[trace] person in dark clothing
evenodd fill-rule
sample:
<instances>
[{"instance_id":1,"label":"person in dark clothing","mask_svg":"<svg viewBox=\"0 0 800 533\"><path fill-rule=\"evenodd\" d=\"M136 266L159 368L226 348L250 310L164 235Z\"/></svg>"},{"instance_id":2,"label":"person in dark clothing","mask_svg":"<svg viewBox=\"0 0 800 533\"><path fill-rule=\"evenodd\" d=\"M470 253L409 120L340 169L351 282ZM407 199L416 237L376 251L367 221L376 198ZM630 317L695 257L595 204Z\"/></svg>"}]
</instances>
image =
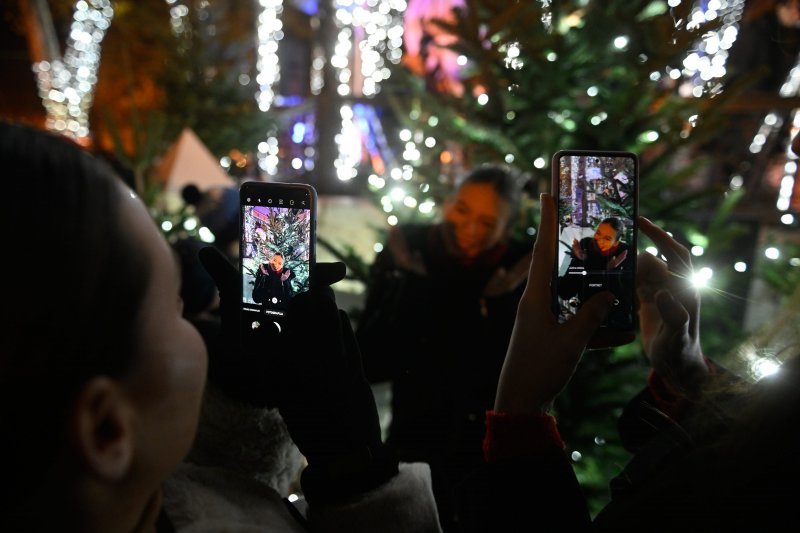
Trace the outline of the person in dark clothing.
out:
<instances>
[{"instance_id":1,"label":"person in dark clothing","mask_svg":"<svg viewBox=\"0 0 800 533\"><path fill-rule=\"evenodd\" d=\"M372 267L365 307L357 331L368 378L373 382L391 381L392 389L392 419L387 442L395 448L402 459L428 462L431 466L435 493L443 527L452 526L453 487L482 461L481 444L484 432L483 413L491 407L500 370L530 258L530 245L510 239L512 221L516 219L521 191L513 175L502 167L486 166L471 172L445 206L442 223L404 226L392 229L387 244Z\"/></svg>"},{"instance_id":2,"label":"person in dark clothing","mask_svg":"<svg viewBox=\"0 0 800 533\"><path fill-rule=\"evenodd\" d=\"M548 288L556 239L555 207L549 195L542 198L542 222L529 278L498 387L494 410L487 414L487 432L484 447L487 464L472 475L462 487L459 509L464 531L674 531L682 529L697 531L779 531L792 529L796 519L797 479L800 469L796 454L800 433L795 421L800 413L800 357L791 358L774 377L749 385L705 357L700 346L699 296L687 281L692 269L689 251L645 218L639 218L639 228L653 240L666 262L645 252L639 258L638 299L643 347L652 367L646 388L629 403L618 423L623 442L635 456L612 483L612 501L592 520L553 418L547 413L554 399L567 384L591 336L611 308L613 295L607 291L590 298L573 319L560 325L537 293Z\"/></svg>"},{"instance_id":3,"label":"person in dark clothing","mask_svg":"<svg viewBox=\"0 0 800 533\"><path fill-rule=\"evenodd\" d=\"M558 285L558 296L571 308L578 308L593 295L604 290L613 291L619 303L609 317L609 325L618 325L624 327L632 323L633 303L628 288L633 286L635 256L630 251L629 245L622 240L624 233L624 225L618 217L609 217L602 220L598 225L593 236L573 240L571 253L572 257L564 276L560 277Z\"/></svg>"},{"instance_id":4,"label":"person in dark clothing","mask_svg":"<svg viewBox=\"0 0 800 533\"><path fill-rule=\"evenodd\" d=\"M278 307L285 308L294 292L290 281L296 276L291 269L284 267L284 256L279 252L274 254L268 263L262 263L256 273L253 291L253 300L258 303L268 303Z\"/></svg>"}]
</instances>

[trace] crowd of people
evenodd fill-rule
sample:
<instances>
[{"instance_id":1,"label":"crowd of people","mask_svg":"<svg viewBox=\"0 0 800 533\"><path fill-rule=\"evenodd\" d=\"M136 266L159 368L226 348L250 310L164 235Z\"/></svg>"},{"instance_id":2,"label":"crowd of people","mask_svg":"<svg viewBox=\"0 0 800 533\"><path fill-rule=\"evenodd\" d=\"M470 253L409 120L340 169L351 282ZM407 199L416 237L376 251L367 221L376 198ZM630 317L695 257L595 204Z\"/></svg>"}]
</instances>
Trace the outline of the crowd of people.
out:
<instances>
[{"instance_id":1,"label":"crowd of people","mask_svg":"<svg viewBox=\"0 0 800 533\"><path fill-rule=\"evenodd\" d=\"M9 260L0 366L0 458L3 462L2 524L11 531L488 531L738 529L781 531L793 523L798 463L799 358L789 359L778 373L753 385L715 363L700 348L699 296L690 284L691 254L663 230L641 216L637 224L665 259L644 252L637 258L623 247L613 221L602 221L590 243L575 243L574 260L587 261L597 252L609 269L636 258L639 325L643 347L651 366L649 378L620 417L620 433L633 458L611 485L612 502L592 519L549 408L570 380L592 336L614 306L615 295L608 290L587 297L571 319L562 323L553 315L551 288L558 236L554 200L548 193L540 196L541 221L534 245L513 241L510 229L519 209L520 183L504 167L480 167L467 176L449 201L438 224L396 228L376 263L363 317L354 333L349 316L338 308L330 286L344 277L343 264L317 264L317 285L291 299L284 332L269 331L253 346L242 346L237 301L241 287L235 266L217 249L184 243L172 247L161 235L142 201L104 164L68 140L22 126L0 123L0 157L10 197L36 200L10 203L3 212L10 247L22 260ZM393 385L393 424L384 443L370 381L388 381ZM49 234L54 284L41 283L41 269L30 262L41 255L37 235ZM291 357L267 358L255 346Z\"/></svg>"}]
</instances>

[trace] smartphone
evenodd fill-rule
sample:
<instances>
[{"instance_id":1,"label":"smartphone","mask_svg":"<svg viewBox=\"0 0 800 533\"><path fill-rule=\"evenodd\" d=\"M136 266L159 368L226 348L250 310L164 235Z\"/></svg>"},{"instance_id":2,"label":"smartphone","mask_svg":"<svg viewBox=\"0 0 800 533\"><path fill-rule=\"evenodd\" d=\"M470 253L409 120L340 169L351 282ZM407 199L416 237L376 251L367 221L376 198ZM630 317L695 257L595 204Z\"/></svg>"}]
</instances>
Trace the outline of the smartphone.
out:
<instances>
[{"instance_id":1,"label":"smartphone","mask_svg":"<svg viewBox=\"0 0 800 533\"><path fill-rule=\"evenodd\" d=\"M252 181L243 183L240 188L240 230L239 267L241 280L242 332L245 340L252 339L258 334L276 334L282 331L291 300L297 295L310 289L314 281L314 269L316 261L315 238L317 195L314 188L307 184L273 183Z\"/></svg>"},{"instance_id":2,"label":"smartphone","mask_svg":"<svg viewBox=\"0 0 800 533\"><path fill-rule=\"evenodd\" d=\"M603 337L609 346L629 342L636 327L635 283L636 272L639 163L635 153L621 151L563 150L554 154L552 162L552 189L557 208L558 239L553 287L553 304L558 320L562 323L570 319L591 296L602 291L610 291L615 295L614 306L599 330L597 337ZM618 337L624 341L614 342L614 332L623 333Z\"/></svg>"}]
</instances>

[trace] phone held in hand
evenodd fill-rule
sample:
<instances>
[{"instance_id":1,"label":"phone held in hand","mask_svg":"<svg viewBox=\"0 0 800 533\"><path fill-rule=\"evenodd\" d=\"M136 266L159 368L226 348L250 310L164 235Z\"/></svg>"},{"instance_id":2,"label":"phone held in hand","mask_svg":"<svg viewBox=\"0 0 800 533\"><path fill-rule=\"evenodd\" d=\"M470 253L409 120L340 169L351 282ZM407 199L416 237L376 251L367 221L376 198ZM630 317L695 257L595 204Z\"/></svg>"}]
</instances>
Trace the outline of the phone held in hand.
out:
<instances>
[{"instance_id":1,"label":"phone held in hand","mask_svg":"<svg viewBox=\"0 0 800 533\"><path fill-rule=\"evenodd\" d=\"M317 195L314 188L305 184L262 182L251 181L242 184L240 190L240 241L239 266L241 282L242 327L245 339L252 338L254 334L280 333L291 299L298 294L309 290L314 280Z\"/></svg>"},{"instance_id":2,"label":"phone held in hand","mask_svg":"<svg viewBox=\"0 0 800 533\"><path fill-rule=\"evenodd\" d=\"M615 151L562 150L554 154L552 162L552 188L557 207L558 240L553 288L553 304L559 323L569 320L592 295L609 290L615 295L614 306L595 336L604 338L599 345L613 346L631 341L633 335L621 335L625 340L615 341L614 333L632 333L636 325L635 286L637 248L637 233L639 165L637 156L631 152Z\"/></svg>"}]
</instances>

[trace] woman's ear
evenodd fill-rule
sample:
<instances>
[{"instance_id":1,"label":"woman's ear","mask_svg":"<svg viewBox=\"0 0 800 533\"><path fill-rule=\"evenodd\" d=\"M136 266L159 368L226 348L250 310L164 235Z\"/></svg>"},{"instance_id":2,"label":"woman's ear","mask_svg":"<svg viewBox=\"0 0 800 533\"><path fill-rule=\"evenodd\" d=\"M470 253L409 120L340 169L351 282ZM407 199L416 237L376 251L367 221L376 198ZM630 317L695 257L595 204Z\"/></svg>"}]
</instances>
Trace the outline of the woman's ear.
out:
<instances>
[{"instance_id":1,"label":"woman's ear","mask_svg":"<svg viewBox=\"0 0 800 533\"><path fill-rule=\"evenodd\" d=\"M98 376L89 380L83 387L74 402L68 428L70 439L84 466L89 474L109 481L115 481L124 477L132 465L134 445L133 425L134 407L118 383L109 377Z\"/></svg>"}]
</instances>

